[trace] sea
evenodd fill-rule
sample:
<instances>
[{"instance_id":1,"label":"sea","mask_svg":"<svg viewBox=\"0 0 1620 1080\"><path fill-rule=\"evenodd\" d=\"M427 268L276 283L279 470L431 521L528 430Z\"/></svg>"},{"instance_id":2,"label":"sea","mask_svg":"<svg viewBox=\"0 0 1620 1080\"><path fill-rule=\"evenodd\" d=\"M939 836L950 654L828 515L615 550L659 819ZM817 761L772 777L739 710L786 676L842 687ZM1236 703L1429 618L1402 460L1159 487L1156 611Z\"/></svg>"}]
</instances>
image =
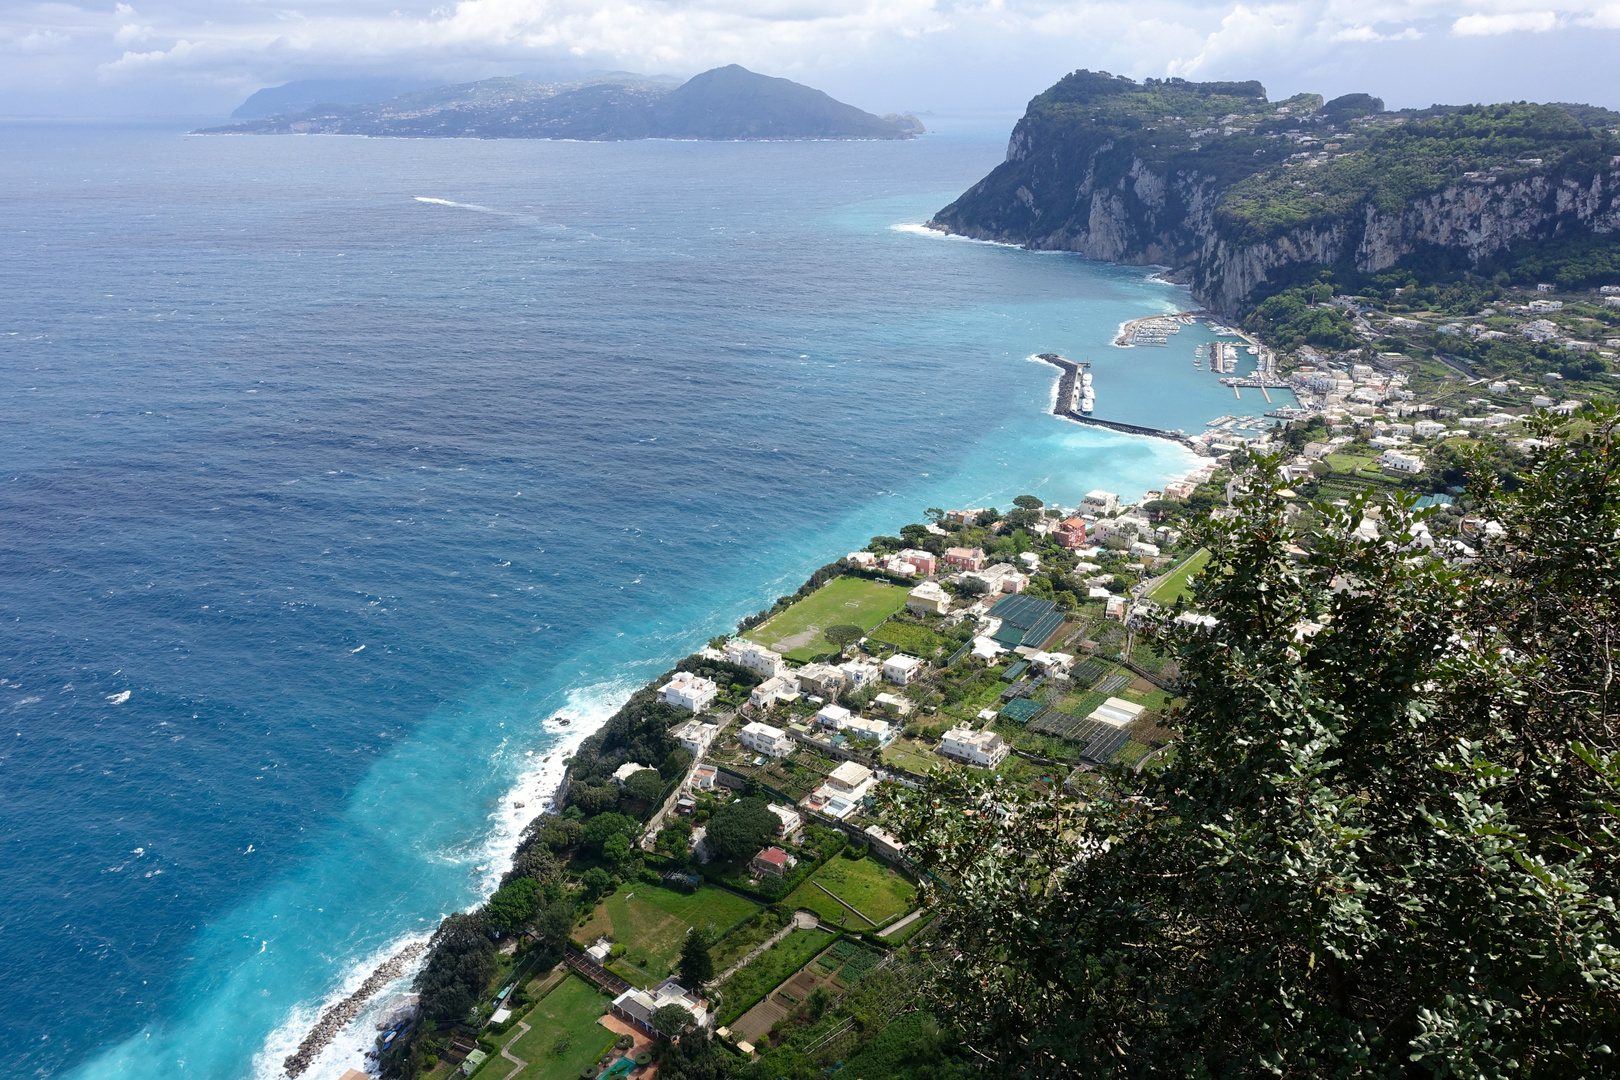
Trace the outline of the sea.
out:
<instances>
[{"instance_id":1,"label":"sea","mask_svg":"<svg viewBox=\"0 0 1620 1080\"><path fill-rule=\"evenodd\" d=\"M845 553L938 507L1007 505L1021 493L1071 507L1095 487L1133 498L1197 464L1180 444L1082 426L1050 416L1057 371L1033 356L1052 351L1094 365L1098 417L1193 431L1217 416L1267 410L1192 365L1199 326L1165 349L1113 347L1123 321L1195 306L1185 290L1138 268L939 236L918 226L1001 160L1013 117L936 117L916 142L573 142L187 136L188 123L0 123L0 740L0 1077L272 1079L322 1009L356 988L376 963L491 891L523 825L548 804L567 752L641 684ZM324 1080L363 1066L379 1019L404 1001L409 978L391 984L305 1075Z\"/></svg>"}]
</instances>

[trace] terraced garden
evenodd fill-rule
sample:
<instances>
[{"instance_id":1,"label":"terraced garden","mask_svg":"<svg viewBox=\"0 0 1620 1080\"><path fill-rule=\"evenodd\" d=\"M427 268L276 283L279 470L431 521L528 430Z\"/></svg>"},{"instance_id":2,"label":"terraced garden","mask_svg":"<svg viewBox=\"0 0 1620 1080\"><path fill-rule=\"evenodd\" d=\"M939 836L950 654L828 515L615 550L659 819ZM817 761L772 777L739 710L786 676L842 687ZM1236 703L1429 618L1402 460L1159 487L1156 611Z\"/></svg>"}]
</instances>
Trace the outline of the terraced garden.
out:
<instances>
[{"instance_id":1,"label":"terraced garden","mask_svg":"<svg viewBox=\"0 0 1620 1080\"><path fill-rule=\"evenodd\" d=\"M915 906L916 898L915 887L901 875L874 858L849 859L840 855L831 859L789 896L785 905L814 911L826 923L865 929L884 924ZM846 904L852 906L859 914L851 912Z\"/></svg>"}]
</instances>

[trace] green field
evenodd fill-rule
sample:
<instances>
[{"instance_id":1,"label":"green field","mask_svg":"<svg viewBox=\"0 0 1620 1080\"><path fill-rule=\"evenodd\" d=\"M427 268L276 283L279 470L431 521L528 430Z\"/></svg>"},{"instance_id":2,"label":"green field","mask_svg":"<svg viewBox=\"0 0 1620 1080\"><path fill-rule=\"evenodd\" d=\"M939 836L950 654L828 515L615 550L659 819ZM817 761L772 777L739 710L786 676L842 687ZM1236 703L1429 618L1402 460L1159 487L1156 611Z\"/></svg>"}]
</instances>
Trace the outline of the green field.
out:
<instances>
[{"instance_id":1,"label":"green field","mask_svg":"<svg viewBox=\"0 0 1620 1080\"><path fill-rule=\"evenodd\" d=\"M720 1000L718 1023L729 1024L738 1018L756 1001L801 968L834 939L821 929L795 929L788 936L730 977L718 989Z\"/></svg>"},{"instance_id":2,"label":"green field","mask_svg":"<svg viewBox=\"0 0 1620 1080\"><path fill-rule=\"evenodd\" d=\"M1173 605L1178 598L1191 595L1189 579L1206 565L1211 554L1207 549L1201 548L1189 558L1185 560L1170 573L1163 582L1150 593L1148 598L1156 603L1167 606Z\"/></svg>"},{"instance_id":3,"label":"green field","mask_svg":"<svg viewBox=\"0 0 1620 1080\"><path fill-rule=\"evenodd\" d=\"M816 912L826 923L864 929L884 924L915 906L915 889L905 878L874 858L852 860L839 856L831 859L784 901L786 907L800 907ZM854 914L828 894L829 891L858 910L869 922Z\"/></svg>"},{"instance_id":4,"label":"green field","mask_svg":"<svg viewBox=\"0 0 1620 1080\"><path fill-rule=\"evenodd\" d=\"M684 938L690 927L701 928L714 939L759 910L759 905L727 891L704 885L693 894L638 882L624 884L595 909L589 921L575 932L575 939L585 947L604 935L627 950L610 964L611 969L638 986L651 986L665 979L672 972Z\"/></svg>"},{"instance_id":5,"label":"green field","mask_svg":"<svg viewBox=\"0 0 1620 1080\"><path fill-rule=\"evenodd\" d=\"M528 1064L513 1080L577 1080L584 1068L595 1063L617 1038L616 1034L596 1022L606 1011L611 1000L578 976L571 975L562 981L523 1019L531 1028L526 1034L514 1026L515 1036L506 1045L507 1051ZM512 1066L505 1059L492 1056L490 1065L481 1070L481 1075L504 1077Z\"/></svg>"},{"instance_id":6,"label":"green field","mask_svg":"<svg viewBox=\"0 0 1620 1080\"><path fill-rule=\"evenodd\" d=\"M947 658L961 646L962 642L938 633L928 627L913 623L890 620L871 632L872 640L885 643L907 654L929 659Z\"/></svg>"},{"instance_id":7,"label":"green field","mask_svg":"<svg viewBox=\"0 0 1620 1080\"><path fill-rule=\"evenodd\" d=\"M791 606L749 633L749 639L781 652L789 659L805 662L814 656L833 651L833 646L821 636L821 631L833 625L853 624L868 632L906 604L906 588L853 577L841 577L833 580L811 595Z\"/></svg>"},{"instance_id":8,"label":"green field","mask_svg":"<svg viewBox=\"0 0 1620 1080\"><path fill-rule=\"evenodd\" d=\"M926 745L908 738L902 737L894 740L882 751L882 758L884 762L918 775L926 775L942 762Z\"/></svg>"}]
</instances>

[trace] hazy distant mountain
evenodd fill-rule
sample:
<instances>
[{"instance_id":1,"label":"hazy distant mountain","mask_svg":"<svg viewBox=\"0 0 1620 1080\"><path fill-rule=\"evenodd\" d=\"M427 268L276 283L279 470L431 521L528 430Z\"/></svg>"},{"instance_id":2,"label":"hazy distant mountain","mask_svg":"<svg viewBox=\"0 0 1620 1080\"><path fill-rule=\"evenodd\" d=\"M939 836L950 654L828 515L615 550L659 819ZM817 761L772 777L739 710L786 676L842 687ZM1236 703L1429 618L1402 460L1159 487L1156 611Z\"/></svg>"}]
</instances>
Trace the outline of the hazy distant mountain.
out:
<instances>
[{"instance_id":1,"label":"hazy distant mountain","mask_svg":"<svg viewBox=\"0 0 1620 1080\"><path fill-rule=\"evenodd\" d=\"M408 137L550 138L600 141L651 138L704 139L909 139L923 127L914 117L877 117L791 80L763 76L734 65L705 72L683 83L668 77L615 72L563 83L541 83L515 77L430 88L367 103L320 102L316 106L197 132L201 134L345 134Z\"/></svg>"},{"instance_id":2,"label":"hazy distant mountain","mask_svg":"<svg viewBox=\"0 0 1620 1080\"><path fill-rule=\"evenodd\" d=\"M320 105L349 105L381 101L431 85L426 81L391 78L332 78L293 81L281 86L264 88L254 93L230 115L236 119L257 119L301 113Z\"/></svg>"}]
</instances>

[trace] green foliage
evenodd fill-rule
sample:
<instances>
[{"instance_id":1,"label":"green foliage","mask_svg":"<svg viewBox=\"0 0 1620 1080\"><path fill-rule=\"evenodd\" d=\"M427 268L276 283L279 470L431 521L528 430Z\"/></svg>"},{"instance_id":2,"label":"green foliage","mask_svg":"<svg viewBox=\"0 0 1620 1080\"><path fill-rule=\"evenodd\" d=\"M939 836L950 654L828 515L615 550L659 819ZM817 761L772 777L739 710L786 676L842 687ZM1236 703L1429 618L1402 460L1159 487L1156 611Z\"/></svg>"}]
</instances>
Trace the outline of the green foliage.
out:
<instances>
[{"instance_id":1,"label":"green foliage","mask_svg":"<svg viewBox=\"0 0 1620 1080\"><path fill-rule=\"evenodd\" d=\"M614 886L613 879L606 871L599 867L592 867L584 872L582 876L582 882L585 892L585 899L587 903L594 904L596 900L612 890Z\"/></svg>"},{"instance_id":2,"label":"green foliage","mask_svg":"<svg viewBox=\"0 0 1620 1080\"><path fill-rule=\"evenodd\" d=\"M484 996L496 972L495 947L488 933L489 923L481 912L453 914L444 920L435 934L428 960L415 979L414 988L420 996L419 1007L423 1016L432 1021L457 1021L465 1019L471 1010Z\"/></svg>"},{"instance_id":3,"label":"green foliage","mask_svg":"<svg viewBox=\"0 0 1620 1080\"><path fill-rule=\"evenodd\" d=\"M1307 166L1295 164L1270 167L1232 186L1222 196L1217 211L1217 227L1226 238L1240 244L1264 240L1306 224L1350 219L1363 207L1374 207L1387 214L1399 214L1412 200L1454 184L1468 182L1463 173L1486 173L1495 168L1499 184L1520 178L1528 171L1518 160L1541 157L1551 171L1602 167L1617 143L1601 129L1588 129L1557 106L1514 103L1428 110L1410 117L1404 124L1376 127L1356 150Z\"/></svg>"},{"instance_id":4,"label":"green foliage","mask_svg":"<svg viewBox=\"0 0 1620 1080\"><path fill-rule=\"evenodd\" d=\"M611 837L629 838L639 830L636 820L624 815L615 813L604 813L593 818L584 826L584 843L587 848L601 853Z\"/></svg>"},{"instance_id":5,"label":"green foliage","mask_svg":"<svg viewBox=\"0 0 1620 1080\"><path fill-rule=\"evenodd\" d=\"M1331 299L1331 285L1321 284L1291 288L1263 300L1246 319L1245 327L1276 347L1295 348L1307 344L1332 351L1340 351L1358 347L1361 343L1354 333L1354 324L1340 309L1313 305Z\"/></svg>"},{"instance_id":6,"label":"green foliage","mask_svg":"<svg viewBox=\"0 0 1620 1080\"><path fill-rule=\"evenodd\" d=\"M693 1023L692 1014L684 1007L674 1004L659 1007L651 1017L651 1026L667 1038L674 1038L684 1033Z\"/></svg>"},{"instance_id":7,"label":"green foliage","mask_svg":"<svg viewBox=\"0 0 1620 1080\"><path fill-rule=\"evenodd\" d=\"M1507 490L1487 467L1472 476L1479 513L1504 527L1500 539L1476 538L1477 558L1455 564L1404 546L1414 519L1408 503L1383 503L1383 537L1357 537L1365 501L1315 505L1309 556L1297 564L1281 552L1294 531L1271 460L1230 521L1209 523L1200 539L1212 556L1196 582L1196 606L1219 620L1210 629L1165 631L1182 670L1181 741L1156 776L1112 770L1084 804L959 773L937 778L931 791L894 793L893 822L913 859L954 888L929 888L949 928L949 955L930 991L992 1071L1005 1075L1369 1077L1590 1077L1612 1073L1612 1038L1620 1026L1620 880L1620 740L1609 672L1620 585L1620 467L1614 410L1601 410L1592 432L1541 452Z\"/></svg>"},{"instance_id":8,"label":"green foliage","mask_svg":"<svg viewBox=\"0 0 1620 1080\"><path fill-rule=\"evenodd\" d=\"M682 985L695 990L714 977L714 969L707 935L700 930L694 928L683 941L678 964Z\"/></svg>"},{"instance_id":9,"label":"green foliage","mask_svg":"<svg viewBox=\"0 0 1620 1080\"><path fill-rule=\"evenodd\" d=\"M535 915L540 902L540 884L531 877L519 877L500 888L485 905L484 912L492 928L505 932L523 926Z\"/></svg>"},{"instance_id":10,"label":"green foliage","mask_svg":"<svg viewBox=\"0 0 1620 1080\"><path fill-rule=\"evenodd\" d=\"M680 1042L665 1049L659 1061L658 1074L661 1080L721 1080L730 1072L731 1060L716 1045L706 1030L696 1030L682 1037Z\"/></svg>"},{"instance_id":11,"label":"green foliage","mask_svg":"<svg viewBox=\"0 0 1620 1080\"><path fill-rule=\"evenodd\" d=\"M656 804L661 798L664 788L664 780L657 769L645 769L632 774L626 781L624 787L626 793L645 804L650 805Z\"/></svg>"},{"instance_id":12,"label":"green foliage","mask_svg":"<svg viewBox=\"0 0 1620 1080\"><path fill-rule=\"evenodd\" d=\"M710 851L726 862L751 857L774 840L782 822L768 808L767 802L761 798L745 797L733 800L718 809L708 823L705 841Z\"/></svg>"},{"instance_id":13,"label":"green foliage","mask_svg":"<svg viewBox=\"0 0 1620 1080\"><path fill-rule=\"evenodd\" d=\"M858 641L865 633L861 627L851 624L838 624L826 628L822 634L826 641L837 649L841 650Z\"/></svg>"}]
</instances>

